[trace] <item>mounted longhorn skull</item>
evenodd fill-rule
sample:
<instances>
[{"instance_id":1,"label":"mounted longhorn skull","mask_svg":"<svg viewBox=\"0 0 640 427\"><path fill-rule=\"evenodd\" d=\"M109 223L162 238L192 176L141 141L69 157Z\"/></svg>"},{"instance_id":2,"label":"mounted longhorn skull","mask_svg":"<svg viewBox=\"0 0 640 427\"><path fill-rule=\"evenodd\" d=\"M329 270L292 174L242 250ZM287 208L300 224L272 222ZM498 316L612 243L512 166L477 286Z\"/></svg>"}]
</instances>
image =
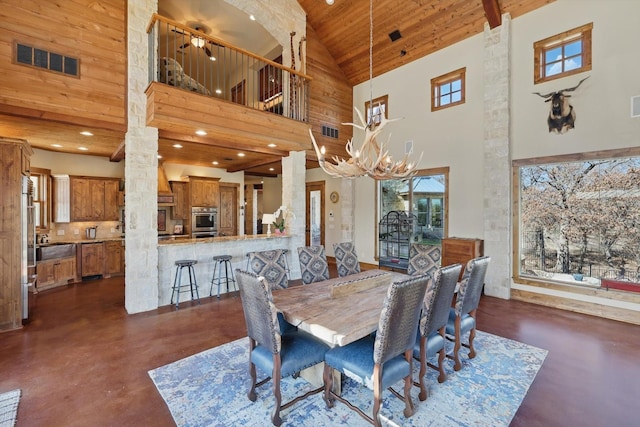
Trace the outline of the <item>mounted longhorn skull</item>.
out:
<instances>
[{"instance_id":1,"label":"mounted longhorn skull","mask_svg":"<svg viewBox=\"0 0 640 427\"><path fill-rule=\"evenodd\" d=\"M533 93L545 98L545 102L551 102L549 115L547 120L549 129L549 132L555 132L561 134L566 132L574 127L576 115L572 105L568 102L571 95L564 94L575 90L590 76L588 76L583 79L575 87L559 90L561 91L552 92L543 95L538 92Z\"/></svg>"}]
</instances>

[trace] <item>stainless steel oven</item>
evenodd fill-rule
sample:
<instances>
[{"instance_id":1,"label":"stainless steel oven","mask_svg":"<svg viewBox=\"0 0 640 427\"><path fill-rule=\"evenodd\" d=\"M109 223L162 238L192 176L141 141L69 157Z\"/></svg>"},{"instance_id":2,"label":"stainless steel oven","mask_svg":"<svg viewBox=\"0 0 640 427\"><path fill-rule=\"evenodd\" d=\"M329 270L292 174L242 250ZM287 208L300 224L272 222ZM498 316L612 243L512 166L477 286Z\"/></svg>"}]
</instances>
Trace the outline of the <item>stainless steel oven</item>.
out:
<instances>
[{"instance_id":1,"label":"stainless steel oven","mask_svg":"<svg viewBox=\"0 0 640 427\"><path fill-rule=\"evenodd\" d=\"M192 207L192 212L191 231L193 237L213 237L217 236L218 227L217 214L217 208L209 207Z\"/></svg>"}]
</instances>

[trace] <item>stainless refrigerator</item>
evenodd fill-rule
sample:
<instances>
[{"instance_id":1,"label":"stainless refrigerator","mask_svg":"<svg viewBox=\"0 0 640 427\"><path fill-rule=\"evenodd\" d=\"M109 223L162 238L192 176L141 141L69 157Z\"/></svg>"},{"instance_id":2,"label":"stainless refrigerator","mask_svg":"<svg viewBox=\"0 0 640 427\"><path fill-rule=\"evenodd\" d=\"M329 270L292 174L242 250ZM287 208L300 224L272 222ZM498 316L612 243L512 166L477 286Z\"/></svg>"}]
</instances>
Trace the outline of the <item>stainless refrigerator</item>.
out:
<instances>
[{"instance_id":1,"label":"stainless refrigerator","mask_svg":"<svg viewBox=\"0 0 640 427\"><path fill-rule=\"evenodd\" d=\"M35 241L36 237L35 228L33 196L33 183L28 176L22 176L22 183L21 210L22 240L21 273L22 295L22 318L27 320L29 313L29 288L34 286L36 278L35 270L36 264L36 248Z\"/></svg>"}]
</instances>

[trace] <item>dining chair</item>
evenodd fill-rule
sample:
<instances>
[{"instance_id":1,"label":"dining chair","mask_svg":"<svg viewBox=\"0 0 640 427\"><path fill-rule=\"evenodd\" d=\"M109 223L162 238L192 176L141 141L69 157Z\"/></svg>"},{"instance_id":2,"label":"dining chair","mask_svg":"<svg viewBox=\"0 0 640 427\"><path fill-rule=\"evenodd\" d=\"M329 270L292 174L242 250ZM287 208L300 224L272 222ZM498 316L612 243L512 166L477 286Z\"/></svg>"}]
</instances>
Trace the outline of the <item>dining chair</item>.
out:
<instances>
[{"instance_id":1,"label":"dining chair","mask_svg":"<svg viewBox=\"0 0 640 427\"><path fill-rule=\"evenodd\" d=\"M380 316L377 332L347 345L330 349L325 355L325 364L323 376L325 386L324 399L327 407L332 408L336 399L345 404L374 425L380 426L379 412L382 404L382 391L387 388L395 395L405 402L404 417L411 417L415 409L411 398L413 349L417 332L420 313L429 275L412 277L404 281L392 283L388 288ZM332 368L373 390L373 406L372 417L343 397L332 392L333 382ZM396 383L404 379L404 395L390 388Z\"/></svg>"},{"instance_id":2,"label":"dining chair","mask_svg":"<svg viewBox=\"0 0 640 427\"><path fill-rule=\"evenodd\" d=\"M264 278L271 290L278 289L283 289L288 287L288 282L286 256L285 250L281 249L272 250L249 252L248 255L247 269L255 274ZM281 313L277 313L281 327L280 328L281 333L285 333L296 328L286 321Z\"/></svg>"},{"instance_id":3,"label":"dining chair","mask_svg":"<svg viewBox=\"0 0 640 427\"><path fill-rule=\"evenodd\" d=\"M251 382L247 396L253 402L257 400L256 389L272 379L275 404L271 419L272 423L277 426L281 425L280 411L312 395L322 391L324 387L319 387L296 397L285 404L281 404L282 398L280 388L280 379L297 374L300 371L323 361L328 346L312 336L302 331L296 330L284 334L280 333L276 307L273 301L271 289L265 279L254 274L238 269L236 273L247 329L249 341L249 371ZM256 367L267 376L258 383Z\"/></svg>"},{"instance_id":4,"label":"dining chair","mask_svg":"<svg viewBox=\"0 0 640 427\"><path fill-rule=\"evenodd\" d=\"M266 281L272 289L283 289L288 287L287 266L285 254L284 250L280 249L263 251L250 252L248 262L249 270L259 276L264 277Z\"/></svg>"},{"instance_id":5,"label":"dining chair","mask_svg":"<svg viewBox=\"0 0 640 427\"><path fill-rule=\"evenodd\" d=\"M446 374L444 370L444 361L446 356L445 347L445 329L448 320L449 312L454 295L458 277L462 268L462 264L455 264L436 270L431 276L426 291L416 340L413 352L413 357L420 361L420 366L418 382L413 384L420 387L419 399L423 401L427 399L427 390L423 380L428 366L439 371L438 382L442 384L446 379ZM438 365L431 364L428 359L438 354Z\"/></svg>"},{"instance_id":6,"label":"dining chair","mask_svg":"<svg viewBox=\"0 0 640 427\"><path fill-rule=\"evenodd\" d=\"M474 358L476 354L473 344L476 331L476 312L480 299L487 270L490 260L490 256L484 256L469 260L465 269L457 290L455 306L449 309L449 315L445 333L455 341L453 355L447 356L454 359L454 371L460 370L462 366L459 357L459 352L461 345L469 349L469 359ZM461 337L468 332L469 334L468 343L462 343Z\"/></svg>"},{"instance_id":7,"label":"dining chair","mask_svg":"<svg viewBox=\"0 0 640 427\"><path fill-rule=\"evenodd\" d=\"M325 280L330 278L328 265L325 252L324 246L320 245L318 246L306 246L298 248L298 255L300 266L302 280L303 284L308 284Z\"/></svg>"},{"instance_id":8,"label":"dining chair","mask_svg":"<svg viewBox=\"0 0 640 427\"><path fill-rule=\"evenodd\" d=\"M341 242L333 245L337 269L339 277L343 277L361 272L359 261L355 249L355 245L351 242Z\"/></svg>"},{"instance_id":9,"label":"dining chair","mask_svg":"<svg viewBox=\"0 0 640 427\"><path fill-rule=\"evenodd\" d=\"M411 275L432 274L440 267L441 261L441 245L426 245L413 243L410 247L408 263L407 274Z\"/></svg>"}]
</instances>

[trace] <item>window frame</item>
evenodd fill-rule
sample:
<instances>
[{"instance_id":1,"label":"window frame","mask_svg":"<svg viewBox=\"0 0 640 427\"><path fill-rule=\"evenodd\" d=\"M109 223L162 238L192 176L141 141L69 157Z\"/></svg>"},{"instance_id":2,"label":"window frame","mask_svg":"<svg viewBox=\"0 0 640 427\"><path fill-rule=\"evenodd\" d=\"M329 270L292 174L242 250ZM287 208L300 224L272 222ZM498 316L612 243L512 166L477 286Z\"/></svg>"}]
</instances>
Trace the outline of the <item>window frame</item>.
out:
<instances>
[{"instance_id":1,"label":"window frame","mask_svg":"<svg viewBox=\"0 0 640 427\"><path fill-rule=\"evenodd\" d=\"M466 103L466 67L461 68L431 79L431 110L432 112L452 107ZM461 95L460 100L442 105L440 102L442 87L456 81L461 80L461 87L459 91ZM458 91L452 91L448 93L454 93Z\"/></svg>"},{"instance_id":2,"label":"window frame","mask_svg":"<svg viewBox=\"0 0 640 427\"><path fill-rule=\"evenodd\" d=\"M533 43L534 55L534 84L545 82L592 70L592 35L593 23L589 23L578 27ZM582 60L582 66L568 71L564 71L564 64L561 72L547 77L545 70L547 65L545 57L548 51L570 44L578 40L582 40L582 52L580 56ZM566 57L564 55L559 63L566 61Z\"/></svg>"},{"instance_id":3,"label":"window frame","mask_svg":"<svg viewBox=\"0 0 640 427\"><path fill-rule=\"evenodd\" d=\"M438 167L418 170L412 178L419 177L423 177L437 175L444 175L444 193L442 205L443 213L442 218L444 222L442 239L447 238L448 237L449 215L449 179L450 167ZM379 224L382 217L381 212L381 199L382 183L387 180L376 180L375 203L375 208L374 229L375 231L373 235L374 243L374 259L379 262ZM411 191L411 195L408 200L409 206L413 206L413 195ZM414 213L411 209L410 213ZM417 211L415 213L417 216Z\"/></svg>"},{"instance_id":4,"label":"window frame","mask_svg":"<svg viewBox=\"0 0 640 427\"><path fill-rule=\"evenodd\" d=\"M52 201L51 203L52 188L51 171L47 169L32 167L30 171L30 176L35 178L37 176L38 188L35 188L35 182L34 187L33 202L35 211L38 212L38 218L33 218L36 222L36 230L40 232L48 232L51 226L51 213ZM36 210L35 206L39 206Z\"/></svg>"},{"instance_id":5,"label":"window frame","mask_svg":"<svg viewBox=\"0 0 640 427\"><path fill-rule=\"evenodd\" d=\"M374 119L374 124L377 125L380 123L380 117L383 112L385 119L388 119L388 94L373 99L365 102L365 118L366 124L369 124L370 114L370 108L376 108L379 104L379 110L373 115Z\"/></svg>"}]
</instances>

